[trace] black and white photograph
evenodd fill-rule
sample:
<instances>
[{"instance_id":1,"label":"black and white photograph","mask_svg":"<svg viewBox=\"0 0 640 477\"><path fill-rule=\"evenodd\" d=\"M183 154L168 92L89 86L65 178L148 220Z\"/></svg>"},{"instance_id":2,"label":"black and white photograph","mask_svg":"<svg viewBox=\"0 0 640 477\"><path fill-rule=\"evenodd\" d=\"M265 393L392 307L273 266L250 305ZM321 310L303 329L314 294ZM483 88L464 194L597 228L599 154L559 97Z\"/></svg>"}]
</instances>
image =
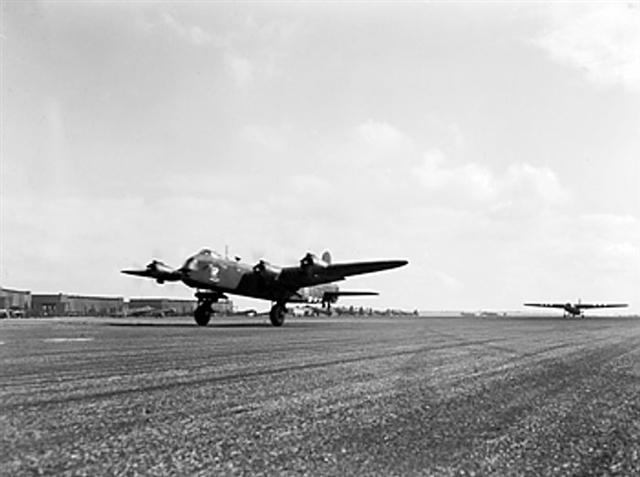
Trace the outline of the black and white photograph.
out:
<instances>
[{"instance_id":1,"label":"black and white photograph","mask_svg":"<svg viewBox=\"0 0 640 477\"><path fill-rule=\"evenodd\" d=\"M640 2L406 1L0 0L0 476L87 475L532 476L640 475Z\"/></svg>"}]
</instances>

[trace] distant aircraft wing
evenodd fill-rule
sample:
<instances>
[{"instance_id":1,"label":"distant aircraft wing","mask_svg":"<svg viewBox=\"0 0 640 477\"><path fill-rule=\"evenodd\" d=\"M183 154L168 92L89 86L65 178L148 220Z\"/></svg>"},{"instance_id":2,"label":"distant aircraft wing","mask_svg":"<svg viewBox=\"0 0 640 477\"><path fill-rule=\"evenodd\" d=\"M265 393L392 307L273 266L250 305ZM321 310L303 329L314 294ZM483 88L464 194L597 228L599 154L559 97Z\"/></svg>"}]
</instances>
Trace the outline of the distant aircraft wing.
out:
<instances>
[{"instance_id":1,"label":"distant aircraft wing","mask_svg":"<svg viewBox=\"0 0 640 477\"><path fill-rule=\"evenodd\" d=\"M577 305L578 308L583 309L604 308L620 308L629 306L626 304L585 304L581 303Z\"/></svg>"},{"instance_id":2,"label":"distant aircraft wing","mask_svg":"<svg viewBox=\"0 0 640 477\"><path fill-rule=\"evenodd\" d=\"M565 304L559 303L525 303L524 306L536 307L551 308L561 308L561 309L565 308Z\"/></svg>"}]
</instances>

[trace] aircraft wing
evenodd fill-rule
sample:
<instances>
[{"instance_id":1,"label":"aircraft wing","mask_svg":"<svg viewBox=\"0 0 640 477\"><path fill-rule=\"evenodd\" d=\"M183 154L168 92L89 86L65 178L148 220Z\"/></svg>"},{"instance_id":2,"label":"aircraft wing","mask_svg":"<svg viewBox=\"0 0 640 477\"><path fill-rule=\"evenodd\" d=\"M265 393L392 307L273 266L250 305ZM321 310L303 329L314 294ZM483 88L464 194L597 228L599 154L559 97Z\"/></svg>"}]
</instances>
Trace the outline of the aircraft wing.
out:
<instances>
[{"instance_id":1,"label":"aircraft wing","mask_svg":"<svg viewBox=\"0 0 640 477\"><path fill-rule=\"evenodd\" d=\"M408 264L408 261L404 260L389 260L385 261L374 261L362 262L338 263L329 265L320 273L325 273L330 276L334 275L343 278L350 276L369 273L396 268Z\"/></svg>"},{"instance_id":2,"label":"aircraft wing","mask_svg":"<svg viewBox=\"0 0 640 477\"><path fill-rule=\"evenodd\" d=\"M604 308L617 308L626 307L629 305L627 304L585 304L581 303L577 305L578 308L583 309Z\"/></svg>"},{"instance_id":3,"label":"aircraft wing","mask_svg":"<svg viewBox=\"0 0 640 477\"><path fill-rule=\"evenodd\" d=\"M551 308L559 308L563 309L565 308L565 304L561 303L524 303L524 306L536 307Z\"/></svg>"},{"instance_id":4,"label":"aircraft wing","mask_svg":"<svg viewBox=\"0 0 640 477\"><path fill-rule=\"evenodd\" d=\"M345 263L325 264L305 263L298 267L286 267L281 270L281 281L294 289L314 285L339 281L351 276L391 269L406 265L409 262L405 260L388 260L384 261L351 262Z\"/></svg>"}]
</instances>

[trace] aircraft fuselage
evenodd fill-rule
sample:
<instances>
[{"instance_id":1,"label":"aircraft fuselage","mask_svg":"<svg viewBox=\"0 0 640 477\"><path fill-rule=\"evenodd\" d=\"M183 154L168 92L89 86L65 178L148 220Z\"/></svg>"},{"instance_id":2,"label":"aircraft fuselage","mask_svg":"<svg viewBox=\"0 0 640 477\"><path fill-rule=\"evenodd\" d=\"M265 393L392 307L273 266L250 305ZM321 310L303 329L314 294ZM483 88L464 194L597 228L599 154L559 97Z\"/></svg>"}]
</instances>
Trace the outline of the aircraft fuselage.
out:
<instances>
[{"instance_id":1,"label":"aircraft fuselage","mask_svg":"<svg viewBox=\"0 0 640 477\"><path fill-rule=\"evenodd\" d=\"M207 250L205 250L188 259L180 270L182 282L189 287L216 292L222 294L227 293L236 294L253 298L266 299L273 301L287 300L297 294L300 284L309 286L322 284L337 281L333 278L323 278L313 275L312 264L306 269L283 269L262 261L253 266L236 260L231 260L220 257ZM342 276L336 280L343 280Z\"/></svg>"},{"instance_id":2,"label":"aircraft fuselage","mask_svg":"<svg viewBox=\"0 0 640 477\"><path fill-rule=\"evenodd\" d=\"M564 306L564 309L566 313L571 315L574 316L579 316L583 315L583 313L581 309L577 306L570 303L566 303Z\"/></svg>"}]
</instances>

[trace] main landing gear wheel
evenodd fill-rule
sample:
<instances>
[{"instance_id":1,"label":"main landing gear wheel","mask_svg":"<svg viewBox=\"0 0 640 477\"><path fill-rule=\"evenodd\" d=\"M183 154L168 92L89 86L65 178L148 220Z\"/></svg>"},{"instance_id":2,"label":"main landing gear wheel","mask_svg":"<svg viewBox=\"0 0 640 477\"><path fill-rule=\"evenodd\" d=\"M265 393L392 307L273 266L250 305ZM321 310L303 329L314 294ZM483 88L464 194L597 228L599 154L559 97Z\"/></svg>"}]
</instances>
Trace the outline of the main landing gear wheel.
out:
<instances>
[{"instance_id":1,"label":"main landing gear wheel","mask_svg":"<svg viewBox=\"0 0 640 477\"><path fill-rule=\"evenodd\" d=\"M269 314L271 323L274 326L282 326L285 320L286 309L284 305L280 304L275 304L271 309Z\"/></svg>"},{"instance_id":2,"label":"main landing gear wheel","mask_svg":"<svg viewBox=\"0 0 640 477\"><path fill-rule=\"evenodd\" d=\"M209 323L211 316L212 312L211 307L209 303L201 303L196 309L194 313L194 317L196 322L198 326L205 326Z\"/></svg>"},{"instance_id":3,"label":"main landing gear wheel","mask_svg":"<svg viewBox=\"0 0 640 477\"><path fill-rule=\"evenodd\" d=\"M198 326L206 326L209 322L213 313L213 304L218 302L218 300L222 298L227 299L224 294L214 291L204 291L200 290L195 293L195 295L198 301L198 304L194 312L194 317Z\"/></svg>"}]
</instances>

